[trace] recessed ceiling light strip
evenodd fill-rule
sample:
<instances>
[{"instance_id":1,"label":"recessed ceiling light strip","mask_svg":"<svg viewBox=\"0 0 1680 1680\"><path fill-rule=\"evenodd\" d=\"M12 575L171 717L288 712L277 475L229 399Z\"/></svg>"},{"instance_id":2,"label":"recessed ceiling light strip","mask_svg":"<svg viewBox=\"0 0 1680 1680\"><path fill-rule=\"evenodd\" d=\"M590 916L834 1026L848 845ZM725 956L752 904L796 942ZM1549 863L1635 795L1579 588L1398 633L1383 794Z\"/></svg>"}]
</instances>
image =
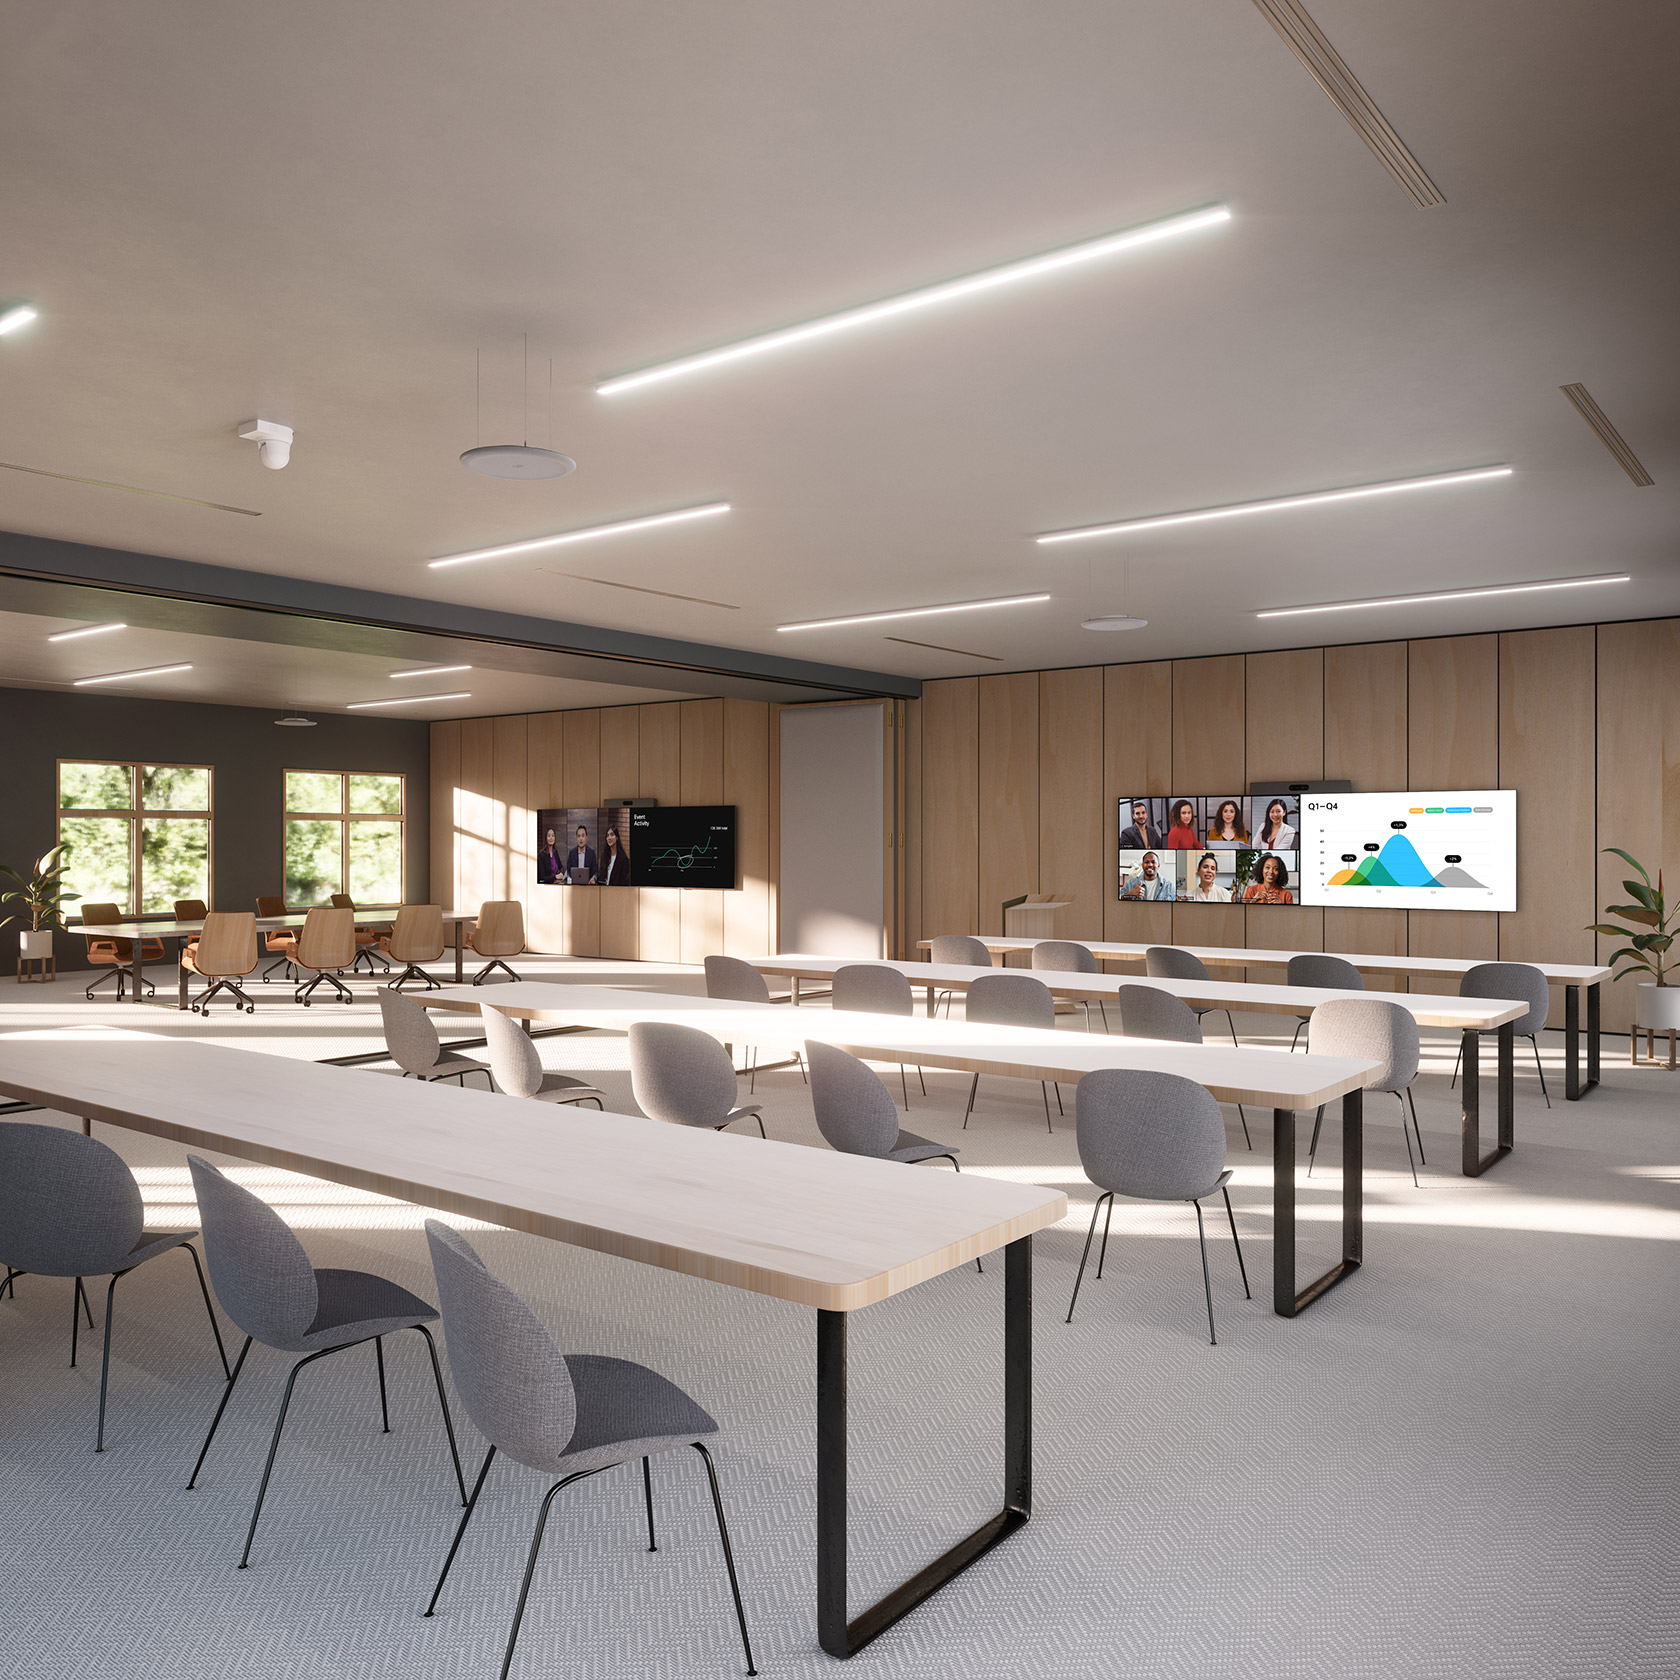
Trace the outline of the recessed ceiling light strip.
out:
<instances>
[{"instance_id":1,"label":"recessed ceiling light strip","mask_svg":"<svg viewBox=\"0 0 1680 1680\"><path fill-rule=\"evenodd\" d=\"M0 310L0 336L6 335L29 324L38 318L38 311L28 304L15 304Z\"/></svg>"},{"instance_id":2,"label":"recessed ceiling light strip","mask_svg":"<svg viewBox=\"0 0 1680 1680\"><path fill-rule=\"evenodd\" d=\"M1559 387L1563 393L1638 487L1654 486L1654 480L1620 434L1582 384L1577 383Z\"/></svg>"},{"instance_id":3,"label":"recessed ceiling light strip","mask_svg":"<svg viewBox=\"0 0 1680 1680\"><path fill-rule=\"evenodd\" d=\"M0 468L80 484L130 493L254 517L261 517L260 511L207 501L197 498L136 487L12 463L0 462Z\"/></svg>"},{"instance_id":4,"label":"recessed ceiling light strip","mask_svg":"<svg viewBox=\"0 0 1680 1680\"><path fill-rule=\"evenodd\" d=\"M114 673L76 680L71 686L90 686L113 682L141 679L192 670L192 664L174 664L160 667Z\"/></svg>"},{"instance_id":5,"label":"recessed ceiling light strip","mask_svg":"<svg viewBox=\"0 0 1680 1680\"><path fill-rule=\"evenodd\" d=\"M350 710L382 708L396 706L468 699L472 697L469 692L452 693L394 698L349 704L346 709Z\"/></svg>"},{"instance_id":6,"label":"recessed ceiling light strip","mask_svg":"<svg viewBox=\"0 0 1680 1680\"><path fill-rule=\"evenodd\" d=\"M1117 535L1242 516L1508 477L1515 471L1509 464L1454 472L1420 478L1366 485L1127 520L1096 526L1075 528L1041 535L1035 540L1042 545Z\"/></svg>"},{"instance_id":7,"label":"recessed ceiling light strip","mask_svg":"<svg viewBox=\"0 0 1680 1680\"><path fill-rule=\"evenodd\" d=\"M392 680L440 675L471 670L472 666L465 664L438 667L420 668L388 673Z\"/></svg>"},{"instance_id":8,"label":"recessed ceiling light strip","mask_svg":"<svg viewBox=\"0 0 1680 1680\"><path fill-rule=\"evenodd\" d=\"M1052 598L1047 592L896 610L779 625L778 632L787 632L839 627L986 609L1041 603Z\"/></svg>"},{"instance_id":9,"label":"recessed ceiling light strip","mask_svg":"<svg viewBox=\"0 0 1680 1680\"><path fill-rule=\"evenodd\" d=\"M1216 204L953 280L913 290L879 302L847 309L800 325L783 328L605 380L596 386L597 395L609 395L689 374L908 313L1224 223L1232 216L1226 206Z\"/></svg>"},{"instance_id":10,"label":"recessed ceiling light strip","mask_svg":"<svg viewBox=\"0 0 1680 1680\"><path fill-rule=\"evenodd\" d=\"M127 628L126 623L115 622L95 625L48 635L46 639L50 644Z\"/></svg>"},{"instance_id":11,"label":"recessed ceiling light strip","mask_svg":"<svg viewBox=\"0 0 1680 1680\"><path fill-rule=\"evenodd\" d=\"M730 503L724 501L691 507L661 514L625 520L563 532L556 535L462 553L430 561L429 568L436 569L476 561L497 558L652 528L712 516L730 511Z\"/></svg>"},{"instance_id":12,"label":"recessed ceiling light strip","mask_svg":"<svg viewBox=\"0 0 1680 1680\"><path fill-rule=\"evenodd\" d=\"M1254 615L1259 620L1407 605L1474 600L1483 598L1625 583L1632 581L1630 574L1608 574L1581 578L1554 580L1507 586L1492 586L1463 590L1256 611Z\"/></svg>"}]
</instances>

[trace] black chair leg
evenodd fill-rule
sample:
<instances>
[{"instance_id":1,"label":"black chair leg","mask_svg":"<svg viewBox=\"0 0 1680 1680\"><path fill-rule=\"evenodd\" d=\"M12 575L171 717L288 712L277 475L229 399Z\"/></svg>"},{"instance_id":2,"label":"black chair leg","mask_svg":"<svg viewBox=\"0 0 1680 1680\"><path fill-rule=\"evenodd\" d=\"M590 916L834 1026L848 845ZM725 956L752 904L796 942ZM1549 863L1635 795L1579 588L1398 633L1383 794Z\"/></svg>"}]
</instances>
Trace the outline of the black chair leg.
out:
<instances>
[{"instance_id":1,"label":"black chair leg","mask_svg":"<svg viewBox=\"0 0 1680 1680\"><path fill-rule=\"evenodd\" d=\"M105 1422L114 1292L117 1282L125 1273L119 1272L112 1275L107 1294L107 1314L104 1329L102 1366L96 1444L96 1453L103 1453L103 1434Z\"/></svg>"},{"instance_id":2,"label":"black chair leg","mask_svg":"<svg viewBox=\"0 0 1680 1680\"><path fill-rule=\"evenodd\" d=\"M1320 1105L1317 1111L1312 1137L1309 1147L1309 1164L1307 1177L1311 1176L1324 1113L1324 1106Z\"/></svg>"},{"instance_id":3,"label":"black chair leg","mask_svg":"<svg viewBox=\"0 0 1680 1680\"><path fill-rule=\"evenodd\" d=\"M1304 1017L1298 1020L1290 1047L1291 1054L1296 1050L1301 1032L1308 1025L1308 1018Z\"/></svg>"},{"instance_id":4,"label":"black chair leg","mask_svg":"<svg viewBox=\"0 0 1680 1680\"><path fill-rule=\"evenodd\" d=\"M415 1329L423 1336L426 1342L459 1492L464 1505L467 1500L464 1478L450 1409L446 1396L434 1339L425 1325L415 1325Z\"/></svg>"},{"instance_id":5,"label":"black chair leg","mask_svg":"<svg viewBox=\"0 0 1680 1680\"><path fill-rule=\"evenodd\" d=\"M180 1245L192 1258L209 1320L211 1325L226 1379L231 1375L222 1338L200 1259L192 1243Z\"/></svg>"},{"instance_id":6,"label":"black chair leg","mask_svg":"<svg viewBox=\"0 0 1680 1680\"><path fill-rule=\"evenodd\" d=\"M979 1074L975 1073L971 1082L971 1088L965 1109L963 1129L967 1129L970 1115L971 1115L977 1093Z\"/></svg>"},{"instance_id":7,"label":"black chair leg","mask_svg":"<svg viewBox=\"0 0 1680 1680\"><path fill-rule=\"evenodd\" d=\"M1529 1036L1543 1095L1549 1110L1551 1105L1543 1068L1538 1049L1537 1035L1531 1034Z\"/></svg>"},{"instance_id":8,"label":"black chair leg","mask_svg":"<svg viewBox=\"0 0 1680 1680\"><path fill-rule=\"evenodd\" d=\"M1461 1035L1449 1089L1455 1088L1463 1053L1462 1035Z\"/></svg>"},{"instance_id":9,"label":"black chair leg","mask_svg":"<svg viewBox=\"0 0 1680 1680\"><path fill-rule=\"evenodd\" d=\"M1238 1103L1238 1109L1247 1148L1252 1152L1253 1146L1246 1120L1246 1115L1243 1105Z\"/></svg>"},{"instance_id":10,"label":"black chair leg","mask_svg":"<svg viewBox=\"0 0 1680 1680\"><path fill-rule=\"evenodd\" d=\"M1252 1299L1236 1225L1227 1187L1221 1186L1229 1222L1245 1292L1245 1298Z\"/></svg>"},{"instance_id":11,"label":"black chair leg","mask_svg":"<svg viewBox=\"0 0 1680 1680\"><path fill-rule=\"evenodd\" d=\"M908 1114L910 1107L908 1097L906 1067L900 1063L901 1085L905 1110Z\"/></svg>"},{"instance_id":12,"label":"black chair leg","mask_svg":"<svg viewBox=\"0 0 1680 1680\"><path fill-rule=\"evenodd\" d=\"M510 1667L551 1505L558 1493L573 1482L601 1471L587 1471L566 1478L553 1485L544 1497L530 1547L527 1564L501 1670L501 1680L506 1680Z\"/></svg>"},{"instance_id":13,"label":"black chair leg","mask_svg":"<svg viewBox=\"0 0 1680 1680\"><path fill-rule=\"evenodd\" d=\"M647 1550L651 1553L657 1552L650 1464L650 1459L646 1455L641 1459L643 1477L648 1539Z\"/></svg>"},{"instance_id":14,"label":"black chair leg","mask_svg":"<svg viewBox=\"0 0 1680 1680\"><path fill-rule=\"evenodd\" d=\"M694 1442L693 1447L700 1453L706 1469L723 1552L747 1664L747 1674L754 1677L757 1673L753 1658L741 1594L714 1464L710 1454L702 1442Z\"/></svg>"},{"instance_id":15,"label":"black chair leg","mask_svg":"<svg viewBox=\"0 0 1680 1680\"><path fill-rule=\"evenodd\" d=\"M1396 1091L1395 1095L1399 1104L1402 1118L1402 1131L1407 1150L1409 1163L1414 1181L1414 1187L1418 1187L1417 1167L1412 1145L1412 1139L1407 1124L1407 1113L1403 1093Z\"/></svg>"},{"instance_id":16,"label":"black chair leg","mask_svg":"<svg viewBox=\"0 0 1680 1680\"><path fill-rule=\"evenodd\" d=\"M211 1444L252 1344L252 1338L247 1336L244 1346L230 1373L221 1398L191 1475L186 1485L188 1490L194 1490L197 1475L201 1470Z\"/></svg>"},{"instance_id":17,"label":"black chair leg","mask_svg":"<svg viewBox=\"0 0 1680 1680\"><path fill-rule=\"evenodd\" d=\"M1104 1223L1103 1237L1099 1250L1099 1262L1097 1270L1098 1280L1102 1277L1106 1259L1106 1249L1109 1238L1114 1201L1111 1193L1108 1208Z\"/></svg>"},{"instance_id":18,"label":"black chair leg","mask_svg":"<svg viewBox=\"0 0 1680 1680\"><path fill-rule=\"evenodd\" d=\"M1415 1099L1409 1086L1405 1094L1411 1113L1413 1131L1416 1137L1418 1150L1418 1157L1420 1164L1427 1164L1421 1137L1421 1130L1418 1123L1415 1108Z\"/></svg>"},{"instance_id":19,"label":"black chair leg","mask_svg":"<svg viewBox=\"0 0 1680 1680\"><path fill-rule=\"evenodd\" d=\"M76 1368L77 1361L80 1308L86 1307L89 1325L89 1329L93 1329L93 1324L90 1306L86 1305L86 1298L81 1277L75 1279L72 1307L72 1326L71 1369Z\"/></svg>"},{"instance_id":20,"label":"black chair leg","mask_svg":"<svg viewBox=\"0 0 1680 1680\"><path fill-rule=\"evenodd\" d=\"M1098 1215L1106 1201L1112 1207L1112 1193L1104 1193L1094 1205L1091 1221L1078 1270L1067 1316L1065 1322L1071 1323L1095 1231Z\"/></svg>"},{"instance_id":21,"label":"black chair leg","mask_svg":"<svg viewBox=\"0 0 1680 1680\"><path fill-rule=\"evenodd\" d=\"M1048 1095L1048 1084L1041 1080L1041 1095L1043 1102L1047 1125L1047 1130L1053 1134L1053 1125L1050 1118Z\"/></svg>"},{"instance_id":22,"label":"black chair leg","mask_svg":"<svg viewBox=\"0 0 1680 1680\"><path fill-rule=\"evenodd\" d=\"M382 1432L391 1433L389 1421L387 1389L383 1356L383 1337L378 1335L375 1339L377 1373L382 1415Z\"/></svg>"},{"instance_id":23,"label":"black chair leg","mask_svg":"<svg viewBox=\"0 0 1680 1680\"><path fill-rule=\"evenodd\" d=\"M492 1462L496 1455L496 1448L492 1445L487 1452L470 1497L466 1499L464 1510L433 1593L423 1616L429 1618L433 1616L437 1602L469 1523Z\"/></svg>"},{"instance_id":24,"label":"black chair leg","mask_svg":"<svg viewBox=\"0 0 1680 1680\"><path fill-rule=\"evenodd\" d=\"M1210 1345L1217 1345L1217 1341L1211 1295L1211 1283L1206 1250L1204 1221L1200 1201L1193 1203L1196 1212L1208 1318L1210 1333Z\"/></svg>"},{"instance_id":25,"label":"black chair leg","mask_svg":"<svg viewBox=\"0 0 1680 1680\"><path fill-rule=\"evenodd\" d=\"M296 1379L304 1366L352 1344L344 1344L339 1348L324 1349L305 1356L295 1364L288 1378L253 1510L244 1548L238 1568L248 1568L249 1555L275 1460Z\"/></svg>"}]
</instances>

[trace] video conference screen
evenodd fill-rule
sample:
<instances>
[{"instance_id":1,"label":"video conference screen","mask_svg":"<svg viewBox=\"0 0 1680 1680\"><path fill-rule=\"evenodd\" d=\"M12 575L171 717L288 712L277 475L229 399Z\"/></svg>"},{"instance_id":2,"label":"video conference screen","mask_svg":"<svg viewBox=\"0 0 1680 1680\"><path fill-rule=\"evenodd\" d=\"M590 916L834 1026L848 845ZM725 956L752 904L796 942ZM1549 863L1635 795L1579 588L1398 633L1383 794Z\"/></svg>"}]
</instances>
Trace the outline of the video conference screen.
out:
<instances>
[{"instance_id":1,"label":"video conference screen","mask_svg":"<svg viewBox=\"0 0 1680 1680\"><path fill-rule=\"evenodd\" d=\"M1118 896L1121 901L1221 904L1299 904L1299 797L1230 795L1121 798L1119 802Z\"/></svg>"},{"instance_id":2,"label":"video conference screen","mask_svg":"<svg viewBox=\"0 0 1680 1680\"><path fill-rule=\"evenodd\" d=\"M536 869L538 885L662 886L732 888L736 885L736 811L734 807L615 807L553 808L536 813Z\"/></svg>"}]
</instances>

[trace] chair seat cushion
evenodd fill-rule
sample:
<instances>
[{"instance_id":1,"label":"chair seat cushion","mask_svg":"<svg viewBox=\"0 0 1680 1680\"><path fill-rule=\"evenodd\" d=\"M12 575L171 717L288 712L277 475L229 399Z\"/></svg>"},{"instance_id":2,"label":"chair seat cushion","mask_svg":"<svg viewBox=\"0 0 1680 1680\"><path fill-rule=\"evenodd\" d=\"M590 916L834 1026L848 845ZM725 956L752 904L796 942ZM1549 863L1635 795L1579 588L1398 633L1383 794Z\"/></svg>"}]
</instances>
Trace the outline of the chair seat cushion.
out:
<instances>
[{"instance_id":1,"label":"chair seat cushion","mask_svg":"<svg viewBox=\"0 0 1680 1680\"><path fill-rule=\"evenodd\" d=\"M566 1101L596 1099L604 1101L604 1093L583 1080L552 1072L544 1072L540 1086L533 1099L540 1101Z\"/></svg>"},{"instance_id":2,"label":"chair seat cushion","mask_svg":"<svg viewBox=\"0 0 1680 1680\"><path fill-rule=\"evenodd\" d=\"M126 1257L125 1267L130 1268L138 1265L149 1259L192 1241L199 1233L195 1230L159 1232L144 1229Z\"/></svg>"},{"instance_id":3,"label":"chair seat cushion","mask_svg":"<svg viewBox=\"0 0 1680 1680\"><path fill-rule=\"evenodd\" d=\"M314 1349L363 1339L437 1320L438 1311L403 1287L380 1276L358 1271L326 1268L314 1270L319 1302L315 1318L301 1338L300 1347Z\"/></svg>"},{"instance_id":4,"label":"chair seat cushion","mask_svg":"<svg viewBox=\"0 0 1680 1680\"><path fill-rule=\"evenodd\" d=\"M576 1411L574 1429L557 1469L566 1474L685 1445L717 1432L717 1422L675 1383L649 1368L629 1361L603 1355L563 1355L573 1385Z\"/></svg>"},{"instance_id":5,"label":"chair seat cushion","mask_svg":"<svg viewBox=\"0 0 1680 1680\"><path fill-rule=\"evenodd\" d=\"M473 1059L457 1056L443 1055L432 1067L419 1077L430 1080L474 1072L481 1072L489 1075L491 1071L488 1065Z\"/></svg>"},{"instance_id":6,"label":"chair seat cushion","mask_svg":"<svg viewBox=\"0 0 1680 1680\"><path fill-rule=\"evenodd\" d=\"M886 1158L897 1162L913 1163L942 1156L955 1156L959 1151L952 1147L922 1138L917 1135L901 1130L894 1146Z\"/></svg>"}]
</instances>

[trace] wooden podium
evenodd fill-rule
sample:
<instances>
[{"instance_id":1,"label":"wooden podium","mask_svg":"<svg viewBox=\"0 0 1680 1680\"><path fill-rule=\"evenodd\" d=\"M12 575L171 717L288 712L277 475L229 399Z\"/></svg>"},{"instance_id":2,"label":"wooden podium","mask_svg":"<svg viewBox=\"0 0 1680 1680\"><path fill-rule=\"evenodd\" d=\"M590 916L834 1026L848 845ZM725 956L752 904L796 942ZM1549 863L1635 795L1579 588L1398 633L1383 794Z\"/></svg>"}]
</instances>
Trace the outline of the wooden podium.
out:
<instances>
[{"instance_id":1,"label":"wooden podium","mask_svg":"<svg viewBox=\"0 0 1680 1680\"><path fill-rule=\"evenodd\" d=\"M1054 938L1054 913L1059 909L1068 907L1071 901L1057 900L1051 893L1028 894L1023 898L1007 902L1002 906L1005 935L1009 937L1036 938Z\"/></svg>"}]
</instances>

